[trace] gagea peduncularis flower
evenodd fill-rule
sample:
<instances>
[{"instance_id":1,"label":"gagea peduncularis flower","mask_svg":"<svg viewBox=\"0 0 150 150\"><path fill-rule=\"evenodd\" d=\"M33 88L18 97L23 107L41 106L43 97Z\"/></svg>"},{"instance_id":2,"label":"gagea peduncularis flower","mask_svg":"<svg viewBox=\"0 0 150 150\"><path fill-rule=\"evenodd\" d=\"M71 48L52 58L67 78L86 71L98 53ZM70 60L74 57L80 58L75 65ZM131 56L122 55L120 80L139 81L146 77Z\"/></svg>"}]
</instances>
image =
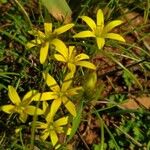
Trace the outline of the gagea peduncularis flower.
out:
<instances>
[{"instance_id":1,"label":"gagea peduncularis flower","mask_svg":"<svg viewBox=\"0 0 150 150\"><path fill-rule=\"evenodd\" d=\"M57 43L60 43L58 42L62 40L59 40L57 36L65 32L74 26L74 24L72 23L64 25L56 29L55 28L53 32L52 29L52 23L44 23L44 33L38 30L33 30L28 32L36 37L37 38L27 43L27 48L32 48L32 47L40 45L41 49L40 47L40 63L43 64L44 64L48 55L48 52L50 45L53 45L57 47Z\"/></svg>"},{"instance_id":2,"label":"gagea peduncularis flower","mask_svg":"<svg viewBox=\"0 0 150 150\"><path fill-rule=\"evenodd\" d=\"M82 31L78 33L73 36L75 38L81 38L92 37L96 38L97 45L99 49L102 49L105 44L105 38L113 39L116 40L120 41L125 42L125 39L120 35L115 33L111 33L110 31L117 26L118 26L124 22L120 20L116 20L112 21L105 26L104 25L104 17L103 13L101 9L100 8L97 12L96 20L96 24L93 19L87 16L81 16L80 18L89 26L91 30Z\"/></svg>"},{"instance_id":3,"label":"gagea peduncularis flower","mask_svg":"<svg viewBox=\"0 0 150 150\"><path fill-rule=\"evenodd\" d=\"M79 93L77 92L79 91L83 88L81 87L71 87L73 75L75 75L71 72L67 74L61 86L59 86L55 80L51 75L47 73L43 73L44 80L51 90L51 92L45 92L37 94L32 98L34 99L32 100L37 101L40 99L40 101L54 100L53 101L50 107L51 111L50 109L50 112L53 117L61 105L63 103L67 110L74 116L76 116L76 108L74 104L71 100L71 97Z\"/></svg>"},{"instance_id":4,"label":"gagea peduncularis flower","mask_svg":"<svg viewBox=\"0 0 150 150\"><path fill-rule=\"evenodd\" d=\"M38 121L36 123L36 128L39 129L43 130L41 134L41 139L45 141L49 136L50 138L53 146L55 146L57 144L58 140L58 134L63 133L64 133L64 131L63 126L67 124L68 122L68 117L64 117L60 118L59 119L55 121L53 119L53 115L52 117L50 113L49 113L46 118L46 122L42 122Z\"/></svg>"},{"instance_id":5,"label":"gagea peduncularis flower","mask_svg":"<svg viewBox=\"0 0 150 150\"><path fill-rule=\"evenodd\" d=\"M86 60L90 59L89 58L89 57L87 54L83 53L77 54L75 47L76 46L70 46L67 48L65 44L62 41L61 44L60 43L56 50L57 52L58 50L59 54L54 54L54 56L56 60L62 62L67 63L67 65L71 72L75 73L76 69L76 66L79 66L84 67L90 69L96 70L96 66L90 62Z\"/></svg>"},{"instance_id":6,"label":"gagea peduncularis flower","mask_svg":"<svg viewBox=\"0 0 150 150\"><path fill-rule=\"evenodd\" d=\"M35 107L35 106L30 105L30 104L32 101L32 95L33 97L36 93L36 91L30 91L25 94L22 100L22 102L18 94L13 86L8 86L8 95L11 101L14 105L10 104L1 106L1 110L8 114L17 113L19 114L19 118L23 123L26 122L28 115L34 115L36 113L38 115L39 115L43 114L43 110L40 109Z\"/></svg>"}]
</instances>

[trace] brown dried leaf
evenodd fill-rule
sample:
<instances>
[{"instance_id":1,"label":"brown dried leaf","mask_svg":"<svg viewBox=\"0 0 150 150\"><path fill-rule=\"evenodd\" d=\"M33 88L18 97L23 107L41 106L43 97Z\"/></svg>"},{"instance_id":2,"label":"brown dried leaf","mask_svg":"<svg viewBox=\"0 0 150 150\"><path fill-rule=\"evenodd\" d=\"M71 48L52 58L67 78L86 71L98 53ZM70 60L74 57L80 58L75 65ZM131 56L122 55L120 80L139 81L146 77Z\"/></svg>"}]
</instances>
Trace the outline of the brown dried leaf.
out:
<instances>
[{"instance_id":1,"label":"brown dried leaf","mask_svg":"<svg viewBox=\"0 0 150 150\"><path fill-rule=\"evenodd\" d=\"M140 97L136 98L134 101L134 99L130 99L126 102L122 104L121 103L121 107L125 108L126 109L137 109L143 106L144 107L147 109L150 109L150 97Z\"/></svg>"}]
</instances>

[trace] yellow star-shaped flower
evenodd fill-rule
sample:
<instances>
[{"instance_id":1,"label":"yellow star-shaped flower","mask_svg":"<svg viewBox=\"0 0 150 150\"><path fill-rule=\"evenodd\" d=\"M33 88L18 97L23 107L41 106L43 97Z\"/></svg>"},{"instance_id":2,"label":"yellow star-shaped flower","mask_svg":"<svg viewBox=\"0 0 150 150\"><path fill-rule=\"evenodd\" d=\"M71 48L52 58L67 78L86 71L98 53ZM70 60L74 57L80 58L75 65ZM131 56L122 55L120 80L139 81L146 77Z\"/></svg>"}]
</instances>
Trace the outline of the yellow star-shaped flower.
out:
<instances>
[{"instance_id":1,"label":"yellow star-shaped flower","mask_svg":"<svg viewBox=\"0 0 150 150\"><path fill-rule=\"evenodd\" d=\"M72 72L67 74L61 86L62 87L60 87L52 76L47 73L43 73L43 76L45 80L47 85L49 86L52 91L53 92L45 92L36 94L32 99L35 101L42 101L53 100L52 104L51 105L50 112L52 116L54 116L61 105L63 103L67 110L74 116L76 116L76 110L75 106L72 102L70 98L75 95L79 93L77 92L83 88L81 87L79 87L71 88L72 78L73 78L73 74Z\"/></svg>"},{"instance_id":2,"label":"yellow star-shaped flower","mask_svg":"<svg viewBox=\"0 0 150 150\"><path fill-rule=\"evenodd\" d=\"M58 39L57 36L65 32L74 26L74 24L73 23L67 24L58 28L53 31L52 30L52 23L44 23L44 33L38 30L33 30L28 32L36 37L37 38L27 43L27 48L31 48L35 46L39 45L41 46L40 53L40 63L43 64L45 63L43 62L45 62L48 55L48 52L50 45L53 45L57 47L57 44L55 44L60 42L58 41L62 41Z\"/></svg>"},{"instance_id":3,"label":"yellow star-shaped flower","mask_svg":"<svg viewBox=\"0 0 150 150\"><path fill-rule=\"evenodd\" d=\"M72 71L74 74L76 70L76 66L86 67L87 68L95 70L96 68L96 66L90 62L86 60L90 59L89 58L89 56L87 54L83 53L77 55L77 53L75 47L76 46L69 46L69 48L67 48L65 44L62 41L61 44L60 43L56 50L57 52L58 50L59 54L54 54L54 56L57 61L61 61L62 62L67 63L67 65L71 72Z\"/></svg>"},{"instance_id":4,"label":"yellow star-shaped flower","mask_svg":"<svg viewBox=\"0 0 150 150\"><path fill-rule=\"evenodd\" d=\"M26 93L22 100L22 102L19 96L14 87L10 86L8 86L8 95L11 101L14 105L10 104L1 106L1 110L4 111L4 112L9 114L14 113L19 113L19 118L23 123L26 122L28 115L34 115L36 111L36 114L39 115L43 114L43 110L40 109L35 107L36 106L29 105L32 101L32 97L35 95L36 91L30 91Z\"/></svg>"},{"instance_id":5,"label":"yellow star-shaped flower","mask_svg":"<svg viewBox=\"0 0 150 150\"><path fill-rule=\"evenodd\" d=\"M49 136L50 138L53 146L55 146L57 144L58 140L58 135L56 134L64 133L63 126L67 124L68 122L68 117L63 117L55 121L54 122L53 118L50 113L49 113L46 118L46 124L45 122L41 122L37 121L36 124L37 129L43 129L41 137L41 139L45 141Z\"/></svg>"},{"instance_id":6,"label":"yellow star-shaped flower","mask_svg":"<svg viewBox=\"0 0 150 150\"><path fill-rule=\"evenodd\" d=\"M124 22L120 20L115 20L109 23L105 26L104 25L104 17L103 13L101 9L100 8L97 12L97 17L96 15L97 20L96 24L93 19L87 16L81 16L80 18L89 26L91 30L89 30L83 31L78 33L73 36L75 38L79 38L92 37L96 38L97 45L99 49L102 49L105 44L105 38L113 39L116 40L120 41L125 42L125 40L121 35L114 33L109 33L111 30L117 26L118 26Z\"/></svg>"}]
</instances>

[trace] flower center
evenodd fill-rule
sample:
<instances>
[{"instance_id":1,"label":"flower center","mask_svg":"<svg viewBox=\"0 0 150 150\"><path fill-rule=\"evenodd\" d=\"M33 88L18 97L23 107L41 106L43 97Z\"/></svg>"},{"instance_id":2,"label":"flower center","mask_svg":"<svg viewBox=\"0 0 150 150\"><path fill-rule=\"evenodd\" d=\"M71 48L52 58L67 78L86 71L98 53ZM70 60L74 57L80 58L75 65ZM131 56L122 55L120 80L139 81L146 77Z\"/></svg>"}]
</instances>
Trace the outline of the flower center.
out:
<instances>
[{"instance_id":1,"label":"flower center","mask_svg":"<svg viewBox=\"0 0 150 150\"><path fill-rule=\"evenodd\" d=\"M48 126L48 129L49 131L54 130L54 126L53 122L50 122Z\"/></svg>"},{"instance_id":2,"label":"flower center","mask_svg":"<svg viewBox=\"0 0 150 150\"><path fill-rule=\"evenodd\" d=\"M61 91L57 93L57 96L60 98L64 96L66 94L62 91Z\"/></svg>"}]
</instances>

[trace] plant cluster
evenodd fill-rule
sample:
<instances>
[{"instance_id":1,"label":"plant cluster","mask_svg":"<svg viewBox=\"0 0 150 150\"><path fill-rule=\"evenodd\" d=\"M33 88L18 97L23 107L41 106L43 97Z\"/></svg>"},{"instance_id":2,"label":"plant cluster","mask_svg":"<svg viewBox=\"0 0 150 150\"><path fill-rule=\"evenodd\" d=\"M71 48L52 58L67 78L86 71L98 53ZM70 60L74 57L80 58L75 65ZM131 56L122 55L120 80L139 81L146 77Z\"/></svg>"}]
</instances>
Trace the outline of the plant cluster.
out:
<instances>
[{"instance_id":1,"label":"plant cluster","mask_svg":"<svg viewBox=\"0 0 150 150\"><path fill-rule=\"evenodd\" d=\"M14 86L8 85L8 95L10 99L13 104L9 104L1 106L1 110L8 114L12 114L15 113L19 114L19 118L22 123L26 123L28 115L35 116L42 116L43 121L36 119L32 122L34 123L36 128L40 131L41 135L41 139L45 141L50 137L51 143L55 148L59 147L59 140L58 135L62 133L66 135L71 134L71 121L69 121L69 118L75 118L77 115L77 107L76 96L85 91L84 86L76 86L73 81L75 76L78 72L78 67L92 70L92 76L87 82L87 88L94 89L96 82L96 66L88 60L91 58L85 53L81 52L81 53L78 52L75 45L66 45L64 41L59 38L59 35L67 31L75 26L73 23L67 24L53 30L52 23L44 23L44 33L36 28L28 32L36 38L26 44L26 49L31 49L36 46L40 51L39 62L45 67L48 63L50 57L55 61L61 63L64 67L65 76L63 81L56 81L52 73L51 75L48 70L43 70L42 77L44 82L43 83L49 90L45 90L41 92L37 90L31 90L26 93L22 98L20 98ZM73 35L73 38L95 38L98 50L102 50L105 44L105 39L107 38L125 42L124 38L121 35L111 32L113 28L122 24L123 22L120 20L116 20L109 23L105 26L104 23L104 15L101 9L98 9L96 17L96 22L91 18L87 16L81 16L80 18L87 24L90 29L85 31L82 31ZM65 108L64 113L60 113L61 109ZM60 118L58 114L62 115ZM70 113L70 116L66 111Z\"/></svg>"}]
</instances>

